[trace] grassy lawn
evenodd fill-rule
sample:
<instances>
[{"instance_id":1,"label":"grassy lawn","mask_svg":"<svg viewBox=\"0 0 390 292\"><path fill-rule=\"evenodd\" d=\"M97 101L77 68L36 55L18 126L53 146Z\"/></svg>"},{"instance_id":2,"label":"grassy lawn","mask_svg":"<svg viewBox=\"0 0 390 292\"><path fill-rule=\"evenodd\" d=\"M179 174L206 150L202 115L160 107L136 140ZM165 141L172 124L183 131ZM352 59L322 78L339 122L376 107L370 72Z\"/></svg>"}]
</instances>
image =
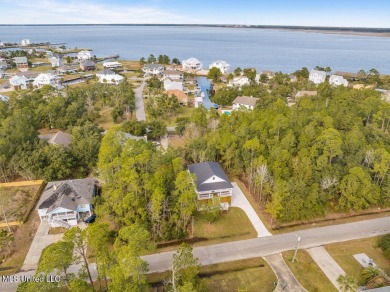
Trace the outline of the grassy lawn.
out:
<instances>
[{"instance_id":1,"label":"grassy lawn","mask_svg":"<svg viewBox=\"0 0 390 292\"><path fill-rule=\"evenodd\" d=\"M293 255L294 251L283 252L283 256L287 264L297 279L303 287L309 291L327 292L333 291L337 291L336 289L326 276L318 266L307 252L303 250L298 250L297 261L293 263L291 262Z\"/></svg>"},{"instance_id":2,"label":"grassy lawn","mask_svg":"<svg viewBox=\"0 0 390 292\"><path fill-rule=\"evenodd\" d=\"M239 291L244 291L248 292L253 291L259 291L270 292L275 289L274 282L277 281L275 274L263 258L253 258L251 259L243 260L223 263L206 266L200 266L198 275L201 279L203 288L202 291L224 291L228 292ZM170 272L164 272L166 273L150 274L148 276L149 283L160 283L165 279L170 278ZM163 291L156 288L152 288L151 291Z\"/></svg>"},{"instance_id":3,"label":"grassy lawn","mask_svg":"<svg viewBox=\"0 0 390 292\"><path fill-rule=\"evenodd\" d=\"M118 62L122 63L123 69L130 70L139 70L141 67L139 61L135 60L129 60L123 61L125 60L119 60Z\"/></svg>"},{"instance_id":4,"label":"grassy lawn","mask_svg":"<svg viewBox=\"0 0 390 292\"><path fill-rule=\"evenodd\" d=\"M176 124L176 119L180 117L188 117L191 115L195 108L193 107L184 106L180 106L178 109L176 114L171 117L169 117L166 119L165 120L168 126L175 126Z\"/></svg>"},{"instance_id":5,"label":"grassy lawn","mask_svg":"<svg viewBox=\"0 0 390 292\"><path fill-rule=\"evenodd\" d=\"M104 108L100 113L101 116L98 121L98 125L104 129L105 130L107 130L114 126L118 125L120 124L115 124L111 116L112 108Z\"/></svg>"},{"instance_id":6,"label":"grassy lawn","mask_svg":"<svg viewBox=\"0 0 390 292\"><path fill-rule=\"evenodd\" d=\"M183 147L185 145L185 141L184 138L177 135L169 135L169 146L174 147L172 148L176 148Z\"/></svg>"},{"instance_id":7,"label":"grassy lawn","mask_svg":"<svg viewBox=\"0 0 390 292\"><path fill-rule=\"evenodd\" d=\"M36 232L40 223L39 217L36 211L32 211L27 220L24 224L17 227L12 228L14 234L15 240L14 250L10 257L0 264L0 275L9 275L17 273L22 265L24 261Z\"/></svg>"},{"instance_id":8,"label":"grassy lawn","mask_svg":"<svg viewBox=\"0 0 390 292\"><path fill-rule=\"evenodd\" d=\"M372 237L374 238L363 239L344 242L327 245L326 249L335 260L346 273L352 275L356 280L360 280L360 273L363 267L360 264L352 255L360 253L365 253L368 257L373 259L376 265L377 265L388 275L390 275L390 261L385 258L383 254L381 249L377 246L377 242L379 237Z\"/></svg>"},{"instance_id":9,"label":"grassy lawn","mask_svg":"<svg viewBox=\"0 0 390 292\"><path fill-rule=\"evenodd\" d=\"M196 245L214 244L236 240L240 240L257 237L257 233L243 210L232 206L228 211L224 211L220 218L216 222L209 224L202 212L198 212L195 217L194 237L207 239L207 241L201 241L195 244Z\"/></svg>"}]
</instances>

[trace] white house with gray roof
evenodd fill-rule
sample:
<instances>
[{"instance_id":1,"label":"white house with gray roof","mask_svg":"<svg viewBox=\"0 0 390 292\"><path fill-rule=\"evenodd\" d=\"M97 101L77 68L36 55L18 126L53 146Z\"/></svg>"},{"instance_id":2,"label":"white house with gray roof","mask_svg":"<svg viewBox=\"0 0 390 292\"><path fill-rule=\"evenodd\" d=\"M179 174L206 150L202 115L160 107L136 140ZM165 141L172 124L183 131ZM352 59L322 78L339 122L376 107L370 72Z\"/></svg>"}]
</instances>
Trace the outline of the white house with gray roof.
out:
<instances>
[{"instance_id":1,"label":"white house with gray roof","mask_svg":"<svg viewBox=\"0 0 390 292\"><path fill-rule=\"evenodd\" d=\"M244 108L244 109L248 109L253 110L256 105L258 98L255 98L251 96L237 96L237 97L233 102L233 109L236 110Z\"/></svg>"},{"instance_id":2,"label":"white house with gray roof","mask_svg":"<svg viewBox=\"0 0 390 292\"><path fill-rule=\"evenodd\" d=\"M123 81L124 77L120 75L109 69L105 69L101 71L100 71L97 73L96 74L97 79L98 77L99 83L107 84L116 85Z\"/></svg>"},{"instance_id":3,"label":"white house with gray roof","mask_svg":"<svg viewBox=\"0 0 390 292\"><path fill-rule=\"evenodd\" d=\"M329 83L334 86L338 86L342 85L346 87L349 85L348 80L346 80L343 76L335 75L331 75L329 79Z\"/></svg>"},{"instance_id":4,"label":"white house with gray roof","mask_svg":"<svg viewBox=\"0 0 390 292\"><path fill-rule=\"evenodd\" d=\"M192 57L188 59L182 61L182 68L186 70L192 70L199 71L203 69L203 64L197 59Z\"/></svg>"},{"instance_id":5,"label":"white house with gray roof","mask_svg":"<svg viewBox=\"0 0 390 292\"><path fill-rule=\"evenodd\" d=\"M325 71L313 70L312 70L309 75L309 80L316 84L319 84L325 82L327 76Z\"/></svg>"},{"instance_id":6,"label":"white house with gray roof","mask_svg":"<svg viewBox=\"0 0 390 292\"><path fill-rule=\"evenodd\" d=\"M88 217L92 214L93 208L91 202L97 191L97 183L96 179L90 178L84 178L86 179L81 179L58 181L49 182L43 192L36 208L40 217L41 221L47 221L51 227L64 227L69 228L77 225L78 221L83 218Z\"/></svg>"},{"instance_id":7,"label":"white house with gray roof","mask_svg":"<svg viewBox=\"0 0 390 292\"><path fill-rule=\"evenodd\" d=\"M202 209L203 205L208 203L209 201L215 197L217 197L220 201L222 209L228 209L231 204L231 199L233 191L233 187L231 183L222 169L218 162L203 162L199 163L188 165L188 170L190 174L196 176L195 189L197 194L198 204L198 209Z\"/></svg>"},{"instance_id":8,"label":"white house with gray roof","mask_svg":"<svg viewBox=\"0 0 390 292\"><path fill-rule=\"evenodd\" d=\"M162 75L164 71L164 67L162 65L158 64L145 64L143 68L144 75L145 77L154 76L160 76Z\"/></svg>"}]
</instances>

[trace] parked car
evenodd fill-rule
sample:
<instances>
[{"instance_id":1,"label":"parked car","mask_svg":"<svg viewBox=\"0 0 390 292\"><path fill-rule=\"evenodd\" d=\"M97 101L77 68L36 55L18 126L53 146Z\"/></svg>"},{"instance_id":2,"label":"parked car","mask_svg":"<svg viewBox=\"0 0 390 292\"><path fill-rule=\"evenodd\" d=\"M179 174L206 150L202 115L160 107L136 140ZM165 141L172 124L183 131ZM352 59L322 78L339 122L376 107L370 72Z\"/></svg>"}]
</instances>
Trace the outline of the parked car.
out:
<instances>
[{"instance_id":1,"label":"parked car","mask_svg":"<svg viewBox=\"0 0 390 292\"><path fill-rule=\"evenodd\" d=\"M96 218L96 214L94 214L92 215L85 220L83 221L87 224L92 223L94 222Z\"/></svg>"}]
</instances>

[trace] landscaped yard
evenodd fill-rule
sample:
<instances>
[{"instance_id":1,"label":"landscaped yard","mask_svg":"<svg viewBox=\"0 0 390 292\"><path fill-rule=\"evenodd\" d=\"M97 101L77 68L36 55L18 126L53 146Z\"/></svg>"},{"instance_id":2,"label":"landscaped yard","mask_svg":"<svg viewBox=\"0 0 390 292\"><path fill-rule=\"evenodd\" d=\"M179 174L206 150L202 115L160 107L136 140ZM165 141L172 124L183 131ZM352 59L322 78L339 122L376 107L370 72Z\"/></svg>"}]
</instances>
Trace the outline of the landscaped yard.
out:
<instances>
[{"instance_id":1,"label":"landscaped yard","mask_svg":"<svg viewBox=\"0 0 390 292\"><path fill-rule=\"evenodd\" d=\"M337 291L336 289L326 276L311 257L307 252L303 250L298 251L297 261L293 263L291 261L293 257L294 251L283 252L283 257L285 261L300 284L308 291L329 292L333 291Z\"/></svg>"},{"instance_id":2,"label":"landscaped yard","mask_svg":"<svg viewBox=\"0 0 390 292\"><path fill-rule=\"evenodd\" d=\"M251 258L253 259L242 260L199 267L199 276L202 282L203 291L215 291L234 292L238 291L253 292L261 291L268 292L274 291L277 279L273 271L263 258ZM171 273L166 272L165 273L153 274L148 275L148 279L150 283L154 283L155 288L152 288L151 291L162 291L161 287L163 280L169 278Z\"/></svg>"},{"instance_id":3,"label":"landscaped yard","mask_svg":"<svg viewBox=\"0 0 390 292\"><path fill-rule=\"evenodd\" d=\"M207 241L201 241L196 243L195 245L215 244L218 243L253 238L257 238L257 233L243 210L232 206L228 211L224 211L220 217L213 223L209 224L204 212L198 212L195 217L194 237L198 238L207 239Z\"/></svg>"},{"instance_id":4,"label":"landscaped yard","mask_svg":"<svg viewBox=\"0 0 390 292\"><path fill-rule=\"evenodd\" d=\"M381 249L377 246L378 240L378 236L373 238L363 239L344 242L327 245L326 249L335 260L346 273L352 276L358 281L360 277L360 273L363 268L357 260L352 256L360 253L364 253L370 258L372 258L376 265L377 265L388 275L390 275L390 261L385 258L383 254Z\"/></svg>"}]
</instances>

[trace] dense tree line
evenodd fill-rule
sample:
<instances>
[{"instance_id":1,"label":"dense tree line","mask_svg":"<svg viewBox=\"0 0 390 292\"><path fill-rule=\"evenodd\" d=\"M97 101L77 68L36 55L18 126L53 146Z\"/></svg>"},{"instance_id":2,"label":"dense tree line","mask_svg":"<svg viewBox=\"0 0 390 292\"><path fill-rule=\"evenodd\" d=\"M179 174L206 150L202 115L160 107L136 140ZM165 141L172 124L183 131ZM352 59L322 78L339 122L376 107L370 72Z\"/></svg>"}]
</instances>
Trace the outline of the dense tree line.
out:
<instances>
[{"instance_id":1,"label":"dense tree line","mask_svg":"<svg viewBox=\"0 0 390 292\"><path fill-rule=\"evenodd\" d=\"M6 181L15 175L21 176L26 179L32 179L43 178L47 180L62 179L70 177L82 177L88 174L96 164L102 129L97 126L97 120L99 116L99 110L105 106L124 109L130 116L135 108L135 99L133 90L129 84L124 83L116 87L97 84L88 84L81 87L70 88L62 94L47 87L38 90L12 94L9 101L0 101L0 180ZM67 131L72 137L71 149L49 144L37 137L39 129L58 129Z\"/></svg>"},{"instance_id":2,"label":"dense tree line","mask_svg":"<svg viewBox=\"0 0 390 292\"><path fill-rule=\"evenodd\" d=\"M101 216L108 214L120 227L138 224L150 231L150 236L156 240L166 240L185 237L187 233L187 225L195 209L196 197L191 178L188 172L184 169L181 158L171 151L163 152L155 149L152 143L147 143L142 140L138 141L130 139L126 140L122 130L115 128L111 128L104 137L100 148L98 165L100 176L104 182L102 199L96 211Z\"/></svg>"},{"instance_id":3,"label":"dense tree line","mask_svg":"<svg viewBox=\"0 0 390 292\"><path fill-rule=\"evenodd\" d=\"M390 202L390 183L389 179L390 165L390 105L380 99L380 94L372 90L356 90L348 88L333 88L326 84L318 86L318 96L300 99L294 107L287 107L283 95L266 94L262 97L254 111L242 111L234 112L229 116L223 115L218 118L215 113L200 109L196 110L193 117L182 122L181 127L188 143L183 151L187 161L196 162L209 160L218 161L232 174L241 175L247 180L251 190L257 195L258 201L266 205L269 213L278 221L287 221L305 219L321 216L333 211L345 211L366 209L372 206L388 206ZM252 86L253 90L262 86Z\"/></svg>"}]
</instances>

